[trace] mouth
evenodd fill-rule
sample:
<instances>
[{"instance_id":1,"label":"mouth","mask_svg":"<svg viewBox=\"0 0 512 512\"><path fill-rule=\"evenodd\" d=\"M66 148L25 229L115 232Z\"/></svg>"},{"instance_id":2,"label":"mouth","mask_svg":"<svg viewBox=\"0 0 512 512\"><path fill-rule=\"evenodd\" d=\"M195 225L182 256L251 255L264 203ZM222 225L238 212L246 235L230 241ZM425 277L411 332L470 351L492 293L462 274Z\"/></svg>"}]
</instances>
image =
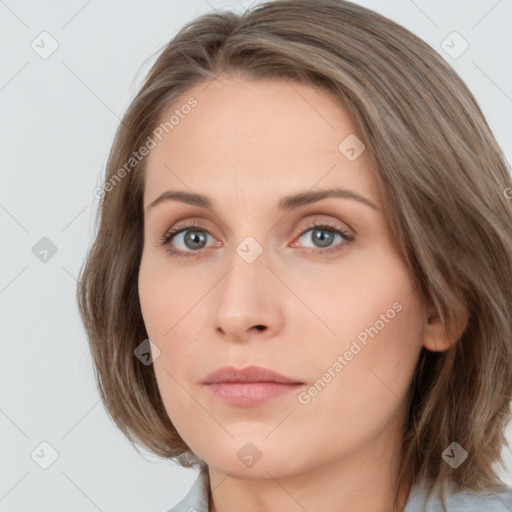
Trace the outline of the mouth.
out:
<instances>
[{"instance_id":1,"label":"mouth","mask_svg":"<svg viewBox=\"0 0 512 512\"><path fill-rule=\"evenodd\" d=\"M241 406L250 407L260 405L288 394L304 385L304 382L291 378L269 369L256 366L251 366L244 369L237 369L233 367L223 367L213 372L202 382L217 399L234 406Z\"/></svg>"},{"instance_id":2,"label":"mouth","mask_svg":"<svg viewBox=\"0 0 512 512\"><path fill-rule=\"evenodd\" d=\"M291 384L271 382L257 382L245 383L219 382L205 385L215 397L231 405L249 407L261 405L298 389L302 384L295 383Z\"/></svg>"}]
</instances>

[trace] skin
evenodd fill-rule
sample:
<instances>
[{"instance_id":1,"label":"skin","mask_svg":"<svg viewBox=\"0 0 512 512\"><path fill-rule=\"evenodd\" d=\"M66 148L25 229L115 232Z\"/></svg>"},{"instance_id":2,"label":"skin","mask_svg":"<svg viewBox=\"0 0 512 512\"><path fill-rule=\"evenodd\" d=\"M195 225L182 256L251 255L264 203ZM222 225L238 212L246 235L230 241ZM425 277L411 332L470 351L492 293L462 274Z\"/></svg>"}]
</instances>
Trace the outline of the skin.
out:
<instances>
[{"instance_id":1,"label":"skin","mask_svg":"<svg viewBox=\"0 0 512 512\"><path fill-rule=\"evenodd\" d=\"M221 76L209 85L201 84L188 91L161 119L165 119L192 95L199 104L150 151L146 167L144 201L144 246L139 275L139 296L148 336L161 352L154 362L154 370L167 413L186 444L209 465L212 491L210 511L297 512L306 510L390 512L392 502L392 487L398 462L397 451L405 417L405 399L422 345L431 350L445 350L451 343L437 317L422 298L409 271L392 244L374 175L375 164L368 150L351 162L337 148L350 133L363 139L347 112L326 92L295 82ZM373 325L397 302L403 307L351 361L307 404L300 403L296 391L256 407L231 406L214 397L201 382L212 371L227 364L242 368L255 363L306 383L301 390L307 390L345 353L360 332ZM289 194L326 188L336 186L356 192L373 203L376 209L350 198L330 198L287 212L278 211L278 199ZM186 244L183 232L169 244L193 256L170 256L160 239L174 226L183 227L194 219L206 240L201 250ZM147 208L165 190L183 190L207 195L215 205L212 210L168 200ZM309 221L333 223L355 237L349 243L336 233L328 246L316 244ZM264 250L251 264L237 254L237 246L250 235ZM236 453L250 441L261 451L261 459L251 467L243 465ZM320 235L328 236L334 232L319 227ZM340 250L325 253L332 246ZM409 491L402 496L403 507Z\"/></svg>"}]
</instances>

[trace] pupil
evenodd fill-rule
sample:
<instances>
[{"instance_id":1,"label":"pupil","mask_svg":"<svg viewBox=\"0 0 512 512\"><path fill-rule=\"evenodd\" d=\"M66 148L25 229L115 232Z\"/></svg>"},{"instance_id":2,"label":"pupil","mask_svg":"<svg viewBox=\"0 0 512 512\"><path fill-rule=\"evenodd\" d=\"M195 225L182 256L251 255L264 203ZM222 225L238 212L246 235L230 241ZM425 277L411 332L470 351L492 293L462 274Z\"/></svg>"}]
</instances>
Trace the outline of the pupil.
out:
<instances>
[{"instance_id":1,"label":"pupil","mask_svg":"<svg viewBox=\"0 0 512 512\"><path fill-rule=\"evenodd\" d=\"M185 242L189 248L198 248L196 244L200 244L205 241L205 237L199 234L201 232L188 231L185 237ZM192 246L189 246L188 242L190 242Z\"/></svg>"},{"instance_id":2,"label":"pupil","mask_svg":"<svg viewBox=\"0 0 512 512\"><path fill-rule=\"evenodd\" d=\"M317 234L314 237L316 241L321 245L319 246L325 247L329 246L332 241L332 239L334 235L335 234L330 232L323 230L318 229L313 232ZM326 237L323 235L327 233Z\"/></svg>"}]
</instances>

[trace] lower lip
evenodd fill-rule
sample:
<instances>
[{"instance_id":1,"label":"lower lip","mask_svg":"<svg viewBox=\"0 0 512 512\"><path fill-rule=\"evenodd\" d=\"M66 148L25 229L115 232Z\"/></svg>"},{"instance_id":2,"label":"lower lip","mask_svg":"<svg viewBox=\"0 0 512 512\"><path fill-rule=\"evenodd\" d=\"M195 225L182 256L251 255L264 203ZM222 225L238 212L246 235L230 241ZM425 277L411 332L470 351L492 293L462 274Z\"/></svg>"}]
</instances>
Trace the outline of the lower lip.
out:
<instances>
[{"instance_id":1,"label":"lower lip","mask_svg":"<svg viewBox=\"0 0 512 512\"><path fill-rule=\"evenodd\" d=\"M271 400L287 394L298 389L303 384L292 384L268 382L242 383L228 383L216 383L206 384L209 390L218 398L231 405L240 406L255 406L263 404Z\"/></svg>"}]
</instances>

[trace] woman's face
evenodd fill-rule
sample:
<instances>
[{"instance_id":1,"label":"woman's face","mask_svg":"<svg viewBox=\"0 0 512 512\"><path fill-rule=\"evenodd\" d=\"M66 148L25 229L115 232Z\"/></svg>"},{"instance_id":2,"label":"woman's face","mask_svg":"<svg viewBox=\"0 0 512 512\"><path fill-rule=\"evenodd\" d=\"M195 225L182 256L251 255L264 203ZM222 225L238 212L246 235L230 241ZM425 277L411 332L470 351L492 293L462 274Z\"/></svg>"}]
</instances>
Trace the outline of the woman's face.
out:
<instances>
[{"instance_id":1,"label":"woman's face","mask_svg":"<svg viewBox=\"0 0 512 512\"><path fill-rule=\"evenodd\" d=\"M264 478L295 474L329 464L365 464L373 458L381 460L397 445L405 415L405 398L423 342L427 310L410 274L392 244L373 172L374 164L348 114L326 93L295 82L220 78L189 90L162 118L167 121L178 108L173 125L148 155L144 197L144 246L139 277L140 302L148 336L161 353L155 351L154 370L167 413L186 444L214 470L245 478ZM213 386L203 382L212 371L228 365L240 369L255 365L281 373L299 384L228 384ZM169 199L148 206L167 191L206 196L211 207ZM184 229L166 244L161 240L172 229ZM338 196L321 194L335 188L346 191ZM192 108L182 108L192 96L198 103Z\"/></svg>"}]
</instances>

